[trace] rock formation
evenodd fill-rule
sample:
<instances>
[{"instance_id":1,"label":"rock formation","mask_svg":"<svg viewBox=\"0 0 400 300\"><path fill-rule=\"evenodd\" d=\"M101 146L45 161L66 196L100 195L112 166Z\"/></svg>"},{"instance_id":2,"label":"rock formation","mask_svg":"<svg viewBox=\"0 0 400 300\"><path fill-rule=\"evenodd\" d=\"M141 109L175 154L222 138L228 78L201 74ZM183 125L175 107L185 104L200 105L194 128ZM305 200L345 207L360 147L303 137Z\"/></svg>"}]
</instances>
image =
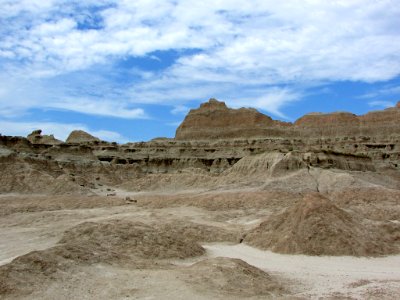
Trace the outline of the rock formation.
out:
<instances>
[{"instance_id":1,"label":"rock formation","mask_svg":"<svg viewBox=\"0 0 400 300\"><path fill-rule=\"evenodd\" d=\"M66 143L83 143L98 142L101 140L96 137L95 137L84 131L80 130L75 130L71 132L66 141Z\"/></svg>"},{"instance_id":2,"label":"rock formation","mask_svg":"<svg viewBox=\"0 0 400 300\"><path fill-rule=\"evenodd\" d=\"M38 130L31 131L33 132L27 136L27 139L33 144L56 145L62 143L62 141L55 139L54 135L42 135L42 130L38 129Z\"/></svg>"},{"instance_id":3,"label":"rock formation","mask_svg":"<svg viewBox=\"0 0 400 300\"><path fill-rule=\"evenodd\" d=\"M284 127L288 124L281 122L272 120L270 117L263 114L254 109L249 108L231 109L227 107L225 103L212 98L208 102L201 104L200 108L191 110L181 125L177 128L175 139L180 140L222 139L226 138L255 137L262 137L270 134L277 135L280 131L280 127Z\"/></svg>"},{"instance_id":4,"label":"rock formation","mask_svg":"<svg viewBox=\"0 0 400 300\"><path fill-rule=\"evenodd\" d=\"M323 113L310 113L300 118L293 124L273 120L269 117L253 109L231 109L227 107L224 102L220 102L214 99L210 99L208 103L204 103L197 109L191 110L181 125L177 128L175 139L180 140L210 140L236 138L293 138L297 137L310 138L336 138L365 136L370 137L381 137L383 132L387 137L393 135L398 136L400 128L400 114L399 103L396 107L386 109L382 111L371 112L365 115L359 116L347 112Z\"/></svg>"},{"instance_id":5,"label":"rock formation","mask_svg":"<svg viewBox=\"0 0 400 300\"><path fill-rule=\"evenodd\" d=\"M348 113L318 114L309 114L297 120L294 124L275 121L253 109L230 109L224 103L211 99L195 110L191 110L178 129L176 139L157 139L147 142L130 143L121 145L105 142L82 131L73 131L65 143L42 136L40 131L33 132L28 138L0 136L0 165L11 172L0 174L0 191L9 192L20 190L27 192L38 192L47 186L56 192L65 180L80 190L103 184L115 185L138 179L150 174L181 174L188 171L203 176L224 174L223 180L240 176L257 176L264 179L266 175L281 176L290 171L301 169L306 170L310 167L351 171L381 171L400 170L400 109L395 107L358 116ZM36 173L40 179L36 185L23 175ZM181 183L195 182L197 178L191 178L183 174ZM51 179L49 186L44 183ZM157 180L165 183L165 178Z\"/></svg>"}]
</instances>

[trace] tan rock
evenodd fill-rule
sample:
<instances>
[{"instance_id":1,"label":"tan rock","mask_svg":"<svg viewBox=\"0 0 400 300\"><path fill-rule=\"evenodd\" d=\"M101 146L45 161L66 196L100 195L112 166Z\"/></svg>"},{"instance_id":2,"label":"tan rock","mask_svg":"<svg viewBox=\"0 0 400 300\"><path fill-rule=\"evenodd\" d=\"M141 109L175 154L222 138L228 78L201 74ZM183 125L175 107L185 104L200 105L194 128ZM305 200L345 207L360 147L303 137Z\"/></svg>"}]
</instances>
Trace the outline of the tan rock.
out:
<instances>
[{"instance_id":1,"label":"tan rock","mask_svg":"<svg viewBox=\"0 0 400 300\"><path fill-rule=\"evenodd\" d=\"M27 139L33 144L56 145L62 143L62 141L58 140L53 136L55 135L42 135L42 130L38 129L39 130L35 130L27 136Z\"/></svg>"},{"instance_id":2,"label":"tan rock","mask_svg":"<svg viewBox=\"0 0 400 300\"><path fill-rule=\"evenodd\" d=\"M206 139L216 139L242 137L259 137L271 134L276 130L283 126L288 126L287 123L276 121L252 108L248 108L232 109L227 107L225 103L212 98L208 102L201 104L198 109L192 109L186 117L182 124L177 129L175 138L179 140Z\"/></svg>"},{"instance_id":3,"label":"tan rock","mask_svg":"<svg viewBox=\"0 0 400 300\"><path fill-rule=\"evenodd\" d=\"M211 98L208 102L201 104L199 108L191 110L177 130L175 140L209 140L241 138L288 138L292 139L297 137L308 138L337 138L366 136L375 137L379 137L383 134L387 136L394 135L398 135L400 128L400 110L398 110L400 103L394 108L390 108L380 111L372 112L359 116L346 112L322 113L310 113L300 118L293 124L275 120L251 108L232 109L227 107L225 103Z\"/></svg>"},{"instance_id":4,"label":"tan rock","mask_svg":"<svg viewBox=\"0 0 400 300\"><path fill-rule=\"evenodd\" d=\"M84 131L80 130L75 130L71 132L66 141L66 143L84 143L97 142L101 140Z\"/></svg>"},{"instance_id":5,"label":"tan rock","mask_svg":"<svg viewBox=\"0 0 400 300\"><path fill-rule=\"evenodd\" d=\"M320 136L330 136L334 137L339 136L355 136L359 135L359 120L356 115L350 113L344 112L337 112L333 113L326 114L318 113L314 113L308 114L298 119L294 124L295 127L301 136L315 135Z\"/></svg>"}]
</instances>

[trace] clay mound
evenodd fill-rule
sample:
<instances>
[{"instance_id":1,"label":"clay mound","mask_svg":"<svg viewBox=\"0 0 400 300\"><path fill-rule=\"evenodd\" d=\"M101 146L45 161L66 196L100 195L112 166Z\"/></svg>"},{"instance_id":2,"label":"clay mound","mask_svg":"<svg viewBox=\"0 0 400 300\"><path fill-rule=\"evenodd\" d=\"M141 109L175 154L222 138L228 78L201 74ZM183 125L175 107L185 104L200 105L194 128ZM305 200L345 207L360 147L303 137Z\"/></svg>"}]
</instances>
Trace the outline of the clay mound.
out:
<instances>
[{"instance_id":1,"label":"clay mound","mask_svg":"<svg viewBox=\"0 0 400 300\"><path fill-rule=\"evenodd\" d=\"M48 285L55 280L62 280L63 276L71 273L71 268L81 265L89 265L97 263L106 263L115 264L137 268L153 268L164 264L157 259L179 259L203 255L206 250L196 243L194 238L178 235L183 232L181 228L176 231L164 226L153 227L142 223L119 220L112 220L102 223L86 222L78 225L65 232L62 238L57 246L41 251L34 251L15 259L10 263L0 267L0 297L6 295L10 296L27 295Z\"/></svg>"},{"instance_id":2,"label":"clay mound","mask_svg":"<svg viewBox=\"0 0 400 300\"><path fill-rule=\"evenodd\" d=\"M56 255L51 251L46 250L44 251L34 251L15 259L10 263L0 267L0 298L7 295L15 297L16 296L28 295L34 291L46 286L50 281L55 279L72 266L71 262Z\"/></svg>"},{"instance_id":3,"label":"clay mound","mask_svg":"<svg viewBox=\"0 0 400 300\"><path fill-rule=\"evenodd\" d=\"M120 220L113 220L103 223L86 222L78 225L65 232L60 242L65 247L78 250L77 257L72 253L73 259L77 259L101 261L128 256L148 259L187 258L202 255L206 252L202 247L191 239L179 235L173 230L169 230L164 226L153 227L139 222L135 222ZM80 257L80 251L82 248L88 256Z\"/></svg>"},{"instance_id":4,"label":"clay mound","mask_svg":"<svg viewBox=\"0 0 400 300\"><path fill-rule=\"evenodd\" d=\"M284 292L283 286L274 278L267 273L239 259L226 258L222 257L207 259L200 262L196 263L189 267L184 272L186 282L201 293L210 293L220 295L221 293L228 294L233 297L237 296L241 297L264 296L276 297L280 295Z\"/></svg>"},{"instance_id":5,"label":"clay mound","mask_svg":"<svg viewBox=\"0 0 400 300\"><path fill-rule=\"evenodd\" d=\"M375 256L389 254L396 251L378 228L367 228L360 221L336 206L327 199L316 193L308 194L300 201L280 214L272 217L248 233L244 241L250 245L264 249L269 249L275 252L290 254L323 255L342 255L365 256Z\"/></svg>"},{"instance_id":6,"label":"clay mound","mask_svg":"<svg viewBox=\"0 0 400 300\"><path fill-rule=\"evenodd\" d=\"M84 131L80 130L76 130L72 131L66 140L66 143L84 143L97 142L101 140L96 137L95 137Z\"/></svg>"}]
</instances>

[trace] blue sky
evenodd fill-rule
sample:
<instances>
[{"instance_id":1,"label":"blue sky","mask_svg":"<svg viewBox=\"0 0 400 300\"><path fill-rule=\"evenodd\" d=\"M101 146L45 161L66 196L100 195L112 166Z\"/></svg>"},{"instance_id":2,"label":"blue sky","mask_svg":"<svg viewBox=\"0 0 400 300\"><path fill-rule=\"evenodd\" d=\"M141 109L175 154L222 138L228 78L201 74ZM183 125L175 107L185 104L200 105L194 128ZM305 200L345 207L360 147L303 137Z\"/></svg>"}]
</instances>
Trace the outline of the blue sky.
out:
<instances>
[{"instance_id":1,"label":"blue sky","mask_svg":"<svg viewBox=\"0 0 400 300\"><path fill-rule=\"evenodd\" d=\"M358 114L395 105L400 99L400 3L396 0L306 0L302 1L242 0L195 1L115 0L0 0L0 122L0 133L4 135L26 135L34 129L42 129L44 134L53 134L62 140L74 129L83 129L105 140L121 142L147 140L159 136L173 137L176 129L188 110L213 97L224 101L231 107L254 107L276 119L293 121L307 112L349 111Z\"/></svg>"}]
</instances>

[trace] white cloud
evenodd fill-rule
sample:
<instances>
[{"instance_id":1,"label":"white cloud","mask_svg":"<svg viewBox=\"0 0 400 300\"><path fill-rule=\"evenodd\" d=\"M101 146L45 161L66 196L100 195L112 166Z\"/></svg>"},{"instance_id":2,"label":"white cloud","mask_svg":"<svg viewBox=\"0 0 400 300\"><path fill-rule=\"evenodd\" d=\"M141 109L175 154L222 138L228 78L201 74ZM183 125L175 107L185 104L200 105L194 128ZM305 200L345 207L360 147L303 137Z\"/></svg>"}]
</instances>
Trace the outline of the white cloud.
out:
<instances>
[{"instance_id":1,"label":"white cloud","mask_svg":"<svg viewBox=\"0 0 400 300\"><path fill-rule=\"evenodd\" d=\"M91 131L87 131L89 132L94 136L106 141L113 142L124 143L133 142L133 141L128 139L128 138L121 135L120 133L112 131L106 130L93 130Z\"/></svg>"},{"instance_id":2,"label":"white cloud","mask_svg":"<svg viewBox=\"0 0 400 300\"><path fill-rule=\"evenodd\" d=\"M386 101L381 101L377 100L379 101L372 101L368 102L368 105L372 107L378 107L383 108L394 107L395 105L395 103L394 102Z\"/></svg>"},{"instance_id":3,"label":"white cloud","mask_svg":"<svg viewBox=\"0 0 400 300\"><path fill-rule=\"evenodd\" d=\"M116 132L104 130L91 130L86 126L82 124L58 123L52 122L24 122L8 121L0 120L0 127L2 131L1 134L5 135L20 136L26 136L34 130L40 129L42 130L42 134L47 135L54 134L55 138L65 141L69 134L74 130L82 130L87 132L103 140L110 141L110 142L115 141L120 143L124 143L129 142L127 138Z\"/></svg>"},{"instance_id":4,"label":"white cloud","mask_svg":"<svg viewBox=\"0 0 400 300\"><path fill-rule=\"evenodd\" d=\"M379 97L398 96L400 93L400 86L386 86L377 91L371 92L360 96L359 98L364 99L370 99Z\"/></svg>"},{"instance_id":5,"label":"white cloud","mask_svg":"<svg viewBox=\"0 0 400 300\"><path fill-rule=\"evenodd\" d=\"M189 112L190 108L186 106L182 105L178 105L174 107L171 111L172 114L176 115L183 114L187 114Z\"/></svg>"},{"instance_id":6,"label":"white cloud","mask_svg":"<svg viewBox=\"0 0 400 300\"><path fill-rule=\"evenodd\" d=\"M102 86L103 82L95 77L83 77L75 75L62 77L55 80L49 81L41 79L10 79L6 76L0 75L0 112L2 117L14 118L20 116L26 111L32 108L37 108L49 110L62 110L76 112L84 114L129 119L147 119L149 117L143 109L127 102L128 95L119 94L112 90L110 91L107 86ZM81 80L87 80L87 82L76 83ZM84 93L85 97L80 96Z\"/></svg>"},{"instance_id":7,"label":"white cloud","mask_svg":"<svg viewBox=\"0 0 400 300\"><path fill-rule=\"evenodd\" d=\"M93 3L78 4L72 1L75 6L72 16L65 18L62 12L64 7L74 9L67 1L46 1L28 5L26 1L14 1L2 16L15 16L15 11L30 11L31 16L37 16L34 26L27 31L26 25L33 25L29 18L20 18L20 28L16 28L12 35L6 37L7 45L3 51L29 51L18 54L34 61L55 62L49 66L61 71L83 68L100 61L105 61L109 56L142 55L157 50L199 48L206 53L184 59L180 62L187 67L216 70L221 68L228 73L241 72L244 76L257 69L264 79L275 80L292 80L300 76L310 79L357 80L385 80L399 74L400 43L398 31L391 26L398 25L400 7L389 0L378 1L329 1L286 1L278 3L274 1L209 1L198 3L186 1L129 1L104 1L100 4L114 4L98 13L103 19L104 26L98 30L79 30L76 25L80 15L79 10L88 8Z\"/></svg>"},{"instance_id":8,"label":"white cloud","mask_svg":"<svg viewBox=\"0 0 400 300\"><path fill-rule=\"evenodd\" d=\"M92 115L96 115L113 117L131 119L144 119L148 118L148 117L142 108L135 108L131 109L127 108L120 103L116 103L109 101L93 101L93 99L76 99L67 99L63 101L57 102L52 102L48 108L55 109L62 109Z\"/></svg>"},{"instance_id":9,"label":"white cloud","mask_svg":"<svg viewBox=\"0 0 400 300\"><path fill-rule=\"evenodd\" d=\"M352 81L375 82L392 79L400 74L400 5L390 0L278 1L269 0L167 1L143 0L62 1L46 0L3 0L0 15L0 71L9 74L19 85L28 79L41 81L40 88L29 86L5 93L1 85L0 111L21 111L34 107L46 107L130 118L146 117L141 108L130 108L133 103L159 103L183 107L189 101L215 97L229 100L227 104L259 107L283 118L282 108L287 104L300 98L308 85L338 81ZM151 56L153 51L180 50L197 50L195 54L182 54L170 68L155 72L143 71L143 76L132 81L129 88L112 78L105 79L108 74L88 74L93 78L103 78L97 85L104 92L101 96L89 94L96 88L85 91L78 82L73 82L71 72L90 70L100 65L111 65L117 60L132 56L137 57ZM71 99L69 87L64 86L49 93L50 86L54 77L66 78L78 94ZM18 98L14 107L6 107L3 102ZM31 97L19 97L28 93Z\"/></svg>"},{"instance_id":10,"label":"white cloud","mask_svg":"<svg viewBox=\"0 0 400 300\"><path fill-rule=\"evenodd\" d=\"M244 106L248 106L248 103L251 102L251 106L260 109L267 111L279 117L285 119L289 118L281 112L280 113L280 108L290 102L296 101L301 98L301 94L290 90L285 88L272 88L266 91L265 95L258 97L254 96L251 100L245 99L247 98L237 100L232 102L233 107Z\"/></svg>"}]
</instances>

